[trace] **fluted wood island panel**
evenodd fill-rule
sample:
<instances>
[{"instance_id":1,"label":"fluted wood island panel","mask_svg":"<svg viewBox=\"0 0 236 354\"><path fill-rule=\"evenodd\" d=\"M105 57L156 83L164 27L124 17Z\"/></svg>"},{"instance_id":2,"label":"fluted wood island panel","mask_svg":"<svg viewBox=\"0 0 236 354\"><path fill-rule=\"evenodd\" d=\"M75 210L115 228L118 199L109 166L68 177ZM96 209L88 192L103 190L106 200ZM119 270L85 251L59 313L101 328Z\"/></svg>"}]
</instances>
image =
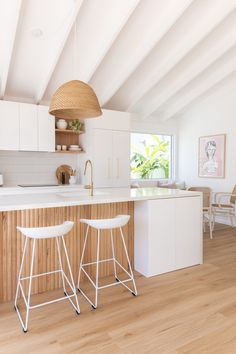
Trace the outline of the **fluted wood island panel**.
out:
<instances>
[{"instance_id":1,"label":"fluted wood island panel","mask_svg":"<svg viewBox=\"0 0 236 354\"><path fill-rule=\"evenodd\" d=\"M31 227L49 226L62 223L66 220L70 220L75 222L74 228L65 238L75 280L77 282L78 269L81 255L85 232L85 225L79 222L81 218L108 218L120 214L129 214L131 218L129 223L124 230L129 253L133 265L134 253L134 220L133 216L134 212L134 202L116 202L118 203L99 204L80 206L72 206L52 208L46 208L0 212L0 303L10 301L14 299L17 279L24 242L24 237L20 233L16 231L16 226ZM58 269L58 260L56 249L55 240L45 239L37 241L34 273L43 273L51 270ZM37 278L33 282L33 293L35 294L61 287L61 283L59 274L54 274ZM102 245L100 254L101 258L110 257L111 253L109 231L103 231L101 238ZM91 257L95 260L97 238L96 237L96 231L92 230L88 246L86 250L86 262ZM114 232L117 258L127 267L118 233ZM113 274L113 264L109 262L101 264L100 271L101 277ZM23 276L28 275L31 250L31 243L25 261ZM90 271L95 275L95 267L90 267ZM24 289L28 285L25 280Z\"/></svg>"}]
</instances>

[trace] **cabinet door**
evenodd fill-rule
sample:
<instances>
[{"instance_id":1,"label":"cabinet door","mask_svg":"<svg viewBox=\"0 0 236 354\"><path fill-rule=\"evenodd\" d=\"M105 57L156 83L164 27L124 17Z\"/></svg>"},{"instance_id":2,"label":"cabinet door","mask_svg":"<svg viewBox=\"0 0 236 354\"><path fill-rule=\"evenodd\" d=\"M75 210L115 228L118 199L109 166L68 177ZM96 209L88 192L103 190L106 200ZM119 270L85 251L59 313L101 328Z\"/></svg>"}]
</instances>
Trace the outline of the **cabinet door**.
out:
<instances>
[{"instance_id":1,"label":"cabinet door","mask_svg":"<svg viewBox=\"0 0 236 354\"><path fill-rule=\"evenodd\" d=\"M48 107L46 106L39 106L37 107L38 119L38 149L39 151L43 151L54 152L55 150L55 117L54 117L48 113Z\"/></svg>"},{"instance_id":2,"label":"cabinet door","mask_svg":"<svg viewBox=\"0 0 236 354\"><path fill-rule=\"evenodd\" d=\"M113 165L113 186L116 187L129 187L130 185L130 134L129 132L119 131L113 131L113 161L112 159Z\"/></svg>"},{"instance_id":3,"label":"cabinet door","mask_svg":"<svg viewBox=\"0 0 236 354\"><path fill-rule=\"evenodd\" d=\"M93 136L93 153L94 175L94 187L111 187L113 183L112 166L112 131L104 130L94 129Z\"/></svg>"},{"instance_id":4,"label":"cabinet door","mask_svg":"<svg viewBox=\"0 0 236 354\"><path fill-rule=\"evenodd\" d=\"M14 102L0 101L0 150L19 150L19 104Z\"/></svg>"},{"instance_id":5,"label":"cabinet door","mask_svg":"<svg viewBox=\"0 0 236 354\"><path fill-rule=\"evenodd\" d=\"M175 210L175 219L176 217L175 226L176 233L175 236L175 255L176 269L178 269L202 263L202 216L201 197L189 197L187 198L176 198L175 202L176 206Z\"/></svg>"},{"instance_id":6,"label":"cabinet door","mask_svg":"<svg viewBox=\"0 0 236 354\"><path fill-rule=\"evenodd\" d=\"M20 149L18 150L25 151L37 151L38 149L38 133L37 112L37 107L36 105L26 104L19 104L20 129Z\"/></svg>"},{"instance_id":7,"label":"cabinet door","mask_svg":"<svg viewBox=\"0 0 236 354\"><path fill-rule=\"evenodd\" d=\"M175 264L175 204L173 199L162 199L158 200L148 201L149 207L149 253L150 257L149 261L150 271L149 276L165 273L176 269Z\"/></svg>"}]
</instances>

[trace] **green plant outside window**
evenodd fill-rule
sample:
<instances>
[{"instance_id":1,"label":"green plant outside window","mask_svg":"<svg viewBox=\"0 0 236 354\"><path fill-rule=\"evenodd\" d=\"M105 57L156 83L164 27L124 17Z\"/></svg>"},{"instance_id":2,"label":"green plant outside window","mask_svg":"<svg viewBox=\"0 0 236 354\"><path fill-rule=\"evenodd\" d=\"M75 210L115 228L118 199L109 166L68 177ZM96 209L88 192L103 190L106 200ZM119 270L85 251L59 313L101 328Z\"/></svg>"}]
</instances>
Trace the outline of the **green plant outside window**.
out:
<instances>
[{"instance_id":1,"label":"green plant outside window","mask_svg":"<svg viewBox=\"0 0 236 354\"><path fill-rule=\"evenodd\" d=\"M149 179L170 178L171 162L171 136L165 135L144 134L140 133L131 133L131 179Z\"/></svg>"}]
</instances>

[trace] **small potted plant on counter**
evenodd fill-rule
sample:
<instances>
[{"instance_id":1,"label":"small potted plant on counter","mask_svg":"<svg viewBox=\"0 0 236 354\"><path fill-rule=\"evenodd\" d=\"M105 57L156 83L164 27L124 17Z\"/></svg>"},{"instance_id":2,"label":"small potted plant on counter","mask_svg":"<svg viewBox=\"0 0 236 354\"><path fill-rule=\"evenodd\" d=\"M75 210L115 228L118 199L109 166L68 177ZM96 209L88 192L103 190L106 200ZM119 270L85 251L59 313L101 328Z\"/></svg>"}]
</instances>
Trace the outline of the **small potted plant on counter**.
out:
<instances>
[{"instance_id":1,"label":"small potted plant on counter","mask_svg":"<svg viewBox=\"0 0 236 354\"><path fill-rule=\"evenodd\" d=\"M77 119L75 120L74 120L70 122L69 123L69 128L74 131L74 132L78 134L82 131L83 123L82 123Z\"/></svg>"}]
</instances>

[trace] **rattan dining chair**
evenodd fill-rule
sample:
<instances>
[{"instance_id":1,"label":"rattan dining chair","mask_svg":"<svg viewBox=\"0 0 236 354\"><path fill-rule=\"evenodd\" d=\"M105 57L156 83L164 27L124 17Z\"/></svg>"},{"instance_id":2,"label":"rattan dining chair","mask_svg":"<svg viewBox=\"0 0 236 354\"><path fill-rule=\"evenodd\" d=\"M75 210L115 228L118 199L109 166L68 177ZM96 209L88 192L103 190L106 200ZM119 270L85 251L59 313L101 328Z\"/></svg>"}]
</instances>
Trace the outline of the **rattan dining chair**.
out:
<instances>
[{"instance_id":1,"label":"rattan dining chair","mask_svg":"<svg viewBox=\"0 0 236 354\"><path fill-rule=\"evenodd\" d=\"M231 226L234 227L236 226L236 184L233 189L232 193L222 192L216 193L214 198L214 202L212 205L213 220L217 215L222 216L228 216L230 220Z\"/></svg>"},{"instance_id":2,"label":"rattan dining chair","mask_svg":"<svg viewBox=\"0 0 236 354\"><path fill-rule=\"evenodd\" d=\"M189 187L188 190L202 192L203 196L203 227L204 233L206 230L206 224L210 225L209 226L210 237L211 239L213 238L214 220L212 212L212 192L211 188L207 187Z\"/></svg>"}]
</instances>

